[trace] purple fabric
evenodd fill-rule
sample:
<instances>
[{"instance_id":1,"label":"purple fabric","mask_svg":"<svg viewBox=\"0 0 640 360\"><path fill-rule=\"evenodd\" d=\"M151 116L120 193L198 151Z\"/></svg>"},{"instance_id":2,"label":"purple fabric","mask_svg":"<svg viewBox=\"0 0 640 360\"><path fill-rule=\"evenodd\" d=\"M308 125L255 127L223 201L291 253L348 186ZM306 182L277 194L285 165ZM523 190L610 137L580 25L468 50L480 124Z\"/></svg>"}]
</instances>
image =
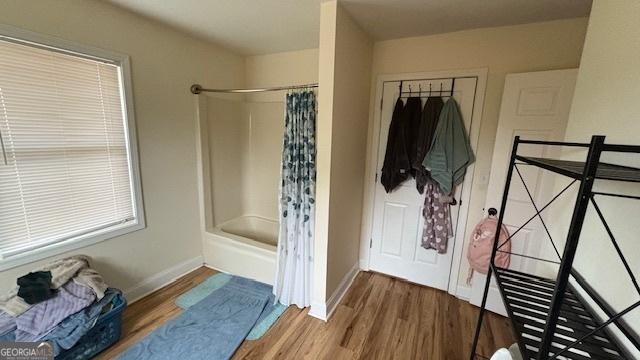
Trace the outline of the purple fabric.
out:
<instances>
[{"instance_id":1,"label":"purple fabric","mask_svg":"<svg viewBox=\"0 0 640 360\"><path fill-rule=\"evenodd\" d=\"M19 316L15 318L17 327L16 334L16 341L36 341L49 332L62 321L69 316L87 307L95 300L96 296L91 288L78 284L73 281L69 281L59 289L55 297L43 302L34 305L28 310Z\"/></svg>"},{"instance_id":2,"label":"purple fabric","mask_svg":"<svg viewBox=\"0 0 640 360\"><path fill-rule=\"evenodd\" d=\"M11 316L4 312L0 311L0 335L3 335L7 333L16 329L16 322L15 318Z\"/></svg>"},{"instance_id":3,"label":"purple fabric","mask_svg":"<svg viewBox=\"0 0 640 360\"><path fill-rule=\"evenodd\" d=\"M453 231L451 222L449 202L450 198L443 194L437 183L432 180L428 180L425 187L425 199L423 211L424 221L422 240L422 247L426 249L434 249L440 254L445 254L447 250L448 239L453 236Z\"/></svg>"}]
</instances>

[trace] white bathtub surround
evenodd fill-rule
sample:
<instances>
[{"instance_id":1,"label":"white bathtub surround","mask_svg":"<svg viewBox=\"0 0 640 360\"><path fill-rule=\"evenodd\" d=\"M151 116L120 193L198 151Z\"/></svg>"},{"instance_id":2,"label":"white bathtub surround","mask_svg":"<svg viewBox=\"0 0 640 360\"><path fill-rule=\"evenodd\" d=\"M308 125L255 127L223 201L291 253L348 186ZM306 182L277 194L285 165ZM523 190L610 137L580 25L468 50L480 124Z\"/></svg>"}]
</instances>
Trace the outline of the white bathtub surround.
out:
<instances>
[{"instance_id":1,"label":"white bathtub surround","mask_svg":"<svg viewBox=\"0 0 640 360\"><path fill-rule=\"evenodd\" d=\"M311 89L288 92L286 99L285 131L283 145L280 202L280 230L278 244L278 257L274 291L277 300L286 305L294 304L301 308L309 306L311 301L311 288L313 265L313 249L315 213L316 143L316 105L315 94Z\"/></svg>"},{"instance_id":2,"label":"white bathtub surround","mask_svg":"<svg viewBox=\"0 0 640 360\"><path fill-rule=\"evenodd\" d=\"M245 210L238 192L243 189L232 188L247 179L234 172L233 167L237 168L242 155L237 153L245 150L230 145L245 141L238 134L245 130L242 126L235 128L233 127L244 123L244 113L238 109L241 99L214 98L201 95L196 98L198 111L197 122L197 154L201 236L204 261L205 266L235 275L249 278L273 285L275 276L276 262L276 245L278 234L278 221L250 207ZM276 198L277 178L274 183L273 197Z\"/></svg>"},{"instance_id":3,"label":"white bathtub surround","mask_svg":"<svg viewBox=\"0 0 640 360\"><path fill-rule=\"evenodd\" d=\"M276 252L275 242L278 235L278 222L257 216L241 216L230 220L213 229L209 229L203 233L203 252L205 265L220 271L257 280L269 284L273 285L275 276Z\"/></svg>"},{"instance_id":4,"label":"white bathtub surround","mask_svg":"<svg viewBox=\"0 0 640 360\"><path fill-rule=\"evenodd\" d=\"M269 245L276 246L278 241L278 221L273 220L258 216L246 215L229 220L218 226L223 232L254 240L261 243Z\"/></svg>"}]
</instances>

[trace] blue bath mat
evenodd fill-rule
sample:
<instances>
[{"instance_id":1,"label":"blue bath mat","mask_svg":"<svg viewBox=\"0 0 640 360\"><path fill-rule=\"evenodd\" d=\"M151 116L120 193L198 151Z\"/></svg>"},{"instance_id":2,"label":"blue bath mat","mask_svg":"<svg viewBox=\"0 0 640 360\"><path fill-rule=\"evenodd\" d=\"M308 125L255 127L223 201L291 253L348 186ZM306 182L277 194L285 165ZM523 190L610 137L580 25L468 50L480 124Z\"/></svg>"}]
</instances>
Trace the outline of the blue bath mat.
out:
<instances>
[{"instance_id":1,"label":"blue bath mat","mask_svg":"<svg viewBox=\"0 0 640 360\"><path fill-rule=\"evenodd\" d=\"M233 278L243 278L224 273L220 273L210 277L198 285L187 292L179 296L176 300L176 305L185 310L196 304L215 291L221 288ZM271 288L269 285L258 283L264 286L268 286L270 295L269 300L256 324L246 338L248 340L256 340L262 337L285 311L287 307L285 305L278 303L274 305L274 298L271 292Z\"/></svg>"},{"instance_id":2,"label":"blue bath mat","mask_svg":"<svg viewBox=\"0 0 640 360\"><path fill-rule=\"evenodd\" d=\"M229 280L234 276L224 273L218 273L210 277L190 290L178 297L175 302L177 306L185 310L194 305L209 295L214 291L220 288L229 282Z\"/></svg>"},{"instance_id":3,"label":"blue bath mat","mask_svg":"<svg viewBox=\"0 0 640 360\"><path fill-rule=\"evenodd\" d=\"M232 277L227 283L186 310L178 317L169 321L151 333L118 357L122 360L157 360L169 360L178 359L182 360L201 359L223 360L230 359L242 342L259 320L270 299L272 287L255 281L238 277Z\"/></svg>"}]
</instances>

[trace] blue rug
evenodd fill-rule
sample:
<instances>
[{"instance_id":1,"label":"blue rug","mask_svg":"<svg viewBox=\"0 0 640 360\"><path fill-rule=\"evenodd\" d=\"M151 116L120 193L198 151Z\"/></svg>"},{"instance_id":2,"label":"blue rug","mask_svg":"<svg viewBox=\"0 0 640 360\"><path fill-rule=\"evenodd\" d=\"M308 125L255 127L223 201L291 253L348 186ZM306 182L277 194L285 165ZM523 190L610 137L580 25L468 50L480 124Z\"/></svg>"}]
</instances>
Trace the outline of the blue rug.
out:
<instances>
[{"instance_id":1,"label":"blue rug","mask_svg":"<svg viewBox=\"0 0 640 360\"><path fill-rule=\"evenodd\" d=\"M225 273L220 273L210 277L198 285L187 292L179 296L176 300L176 305L185 310L196 304L215 291L219 289L229 282L233 278L241 278ZM278 303L274 305L274 297L271 293L271 288L269 285L269 291L270 295L269 300L256 324L246 338L248 340L256 340L262 337L284 312L287 308L285 305ZM258 283L267 286L265 284Z\"/></svg>"},{"instance_id":2,"label":"blue rug","mask_svg":"<svg viewBox=\"0 0 640 360\"><path fill-rule=\"evenodd\" d=\"M220 288L229 282L233 276L225 273L218 273L210 277L190 290L178 297L175 302L177 306L185 310L202 300L216 290Z\"/></svg>"},{"instance_id":3,"label":"blue rug","mask_svg":"<svg viewBox=\"0 0 640 360\"><path fill-rule=\"evenodd\" d=\"M243 341L261 318L267 318L262 315L271 298L271 286L251 280L234 276L223 285L200 301L191 306L176 318L169 321L151 333L118 357L122 360L141 360L145 359L170 360L176 359L185 360L197 360L204 359L221 360L230 359Z\"/></svg>"}]
</instances>

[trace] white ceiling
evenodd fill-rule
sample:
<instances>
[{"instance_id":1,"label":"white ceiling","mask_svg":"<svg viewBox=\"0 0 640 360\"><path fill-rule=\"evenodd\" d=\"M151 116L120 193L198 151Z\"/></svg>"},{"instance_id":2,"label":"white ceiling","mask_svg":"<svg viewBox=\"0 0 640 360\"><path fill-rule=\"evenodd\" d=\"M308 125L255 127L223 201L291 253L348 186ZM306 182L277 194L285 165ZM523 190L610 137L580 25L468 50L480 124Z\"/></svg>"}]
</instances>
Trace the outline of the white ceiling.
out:
<instances>
[{"instance_id":1,"label":"white ceiling","mask_svg":"<svg viewBox=\"0 0 640 360\"><path fill-rule=\"evenodd\" d=\"M254 55L318 47L319 18L320 4L324 0L108 0L113 3L147 17L153 18L246 55ZM376 40L382 40L440 33L484 27L509 25L576 17L588 16L592 0L339 0L344 7L364 29Z\"/></svg>"}]
</instances>

